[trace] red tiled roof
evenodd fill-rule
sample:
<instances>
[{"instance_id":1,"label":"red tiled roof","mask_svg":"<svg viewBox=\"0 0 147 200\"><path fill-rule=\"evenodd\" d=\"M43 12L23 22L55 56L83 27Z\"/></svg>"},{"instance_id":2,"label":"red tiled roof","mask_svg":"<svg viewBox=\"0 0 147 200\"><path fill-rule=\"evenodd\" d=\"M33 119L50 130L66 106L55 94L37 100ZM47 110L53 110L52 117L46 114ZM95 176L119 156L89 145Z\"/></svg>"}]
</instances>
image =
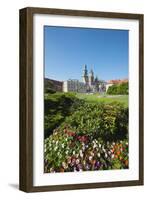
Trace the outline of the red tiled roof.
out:
<instances>
[{"instance_id":1,"label":"red tiled roof","mask_svg":"<svg viewBox=\"0 0 147 200\"><path fill-rule=\"evenodd\" d=\"M127 83L128 81L128 79L121 79L123 80L117 79L119 80L111 80L107 81L107 83L112 84L116 84Z\"/></svg>"}]
</instances>

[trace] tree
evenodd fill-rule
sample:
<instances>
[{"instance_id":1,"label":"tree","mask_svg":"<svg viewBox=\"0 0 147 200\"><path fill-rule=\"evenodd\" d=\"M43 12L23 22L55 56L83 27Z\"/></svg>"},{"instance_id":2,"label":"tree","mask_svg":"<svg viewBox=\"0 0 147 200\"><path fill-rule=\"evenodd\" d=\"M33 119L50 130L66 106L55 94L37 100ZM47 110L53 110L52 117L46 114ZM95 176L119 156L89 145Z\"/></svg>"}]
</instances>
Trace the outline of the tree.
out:
<instances>
[{"instance_id":1,"label":"tree","mask_svg":"<svg viewBox=\"0 0 147 200\"><path fill-rule=\"evenodd\" d=\"M128 81L127 83L115 84L109 87L107 91L107 94L114 95L127 95L128 93L128 89L129 91L128 86Z\"/></svg>"}]
</instances>

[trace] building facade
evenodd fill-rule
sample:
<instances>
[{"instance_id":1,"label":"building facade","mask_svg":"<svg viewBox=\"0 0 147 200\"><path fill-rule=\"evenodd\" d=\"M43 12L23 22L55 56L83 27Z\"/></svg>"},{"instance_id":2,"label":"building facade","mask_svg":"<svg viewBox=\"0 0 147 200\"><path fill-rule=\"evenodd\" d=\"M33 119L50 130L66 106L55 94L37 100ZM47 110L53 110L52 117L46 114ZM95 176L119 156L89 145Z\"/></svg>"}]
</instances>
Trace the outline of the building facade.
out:
<instances>
[{"instance_id":1,"label":"building facade","mask_svg":"<svg viewBox=\"0 0 147 200\"><path fill-rule=\"evenodd\" d=\"M98 92L102 93L106 91L106 83L104 81L100 80L98 80L98 76L94 77L94 73L92 69L91 69L89 73L88 72L87 67L85 64L83 71L82 77L82 81L80 81L76 79L70 79L66 81L63 82L63 91L66 92L71 92L88 93L94 93Z\"/></svg>"},{"instance_id":2,"label":"building facade","mask_svg":"<svg viewBox=\"0 0 147 200\"><path fill-rule=\"evenodd\" d=\"M66 92L73 92L86 93L86 87L85 83L79 81L79 80L74 79L70 79L68 80L63 82L63 91Z\"/></svg>"}]
</instances>

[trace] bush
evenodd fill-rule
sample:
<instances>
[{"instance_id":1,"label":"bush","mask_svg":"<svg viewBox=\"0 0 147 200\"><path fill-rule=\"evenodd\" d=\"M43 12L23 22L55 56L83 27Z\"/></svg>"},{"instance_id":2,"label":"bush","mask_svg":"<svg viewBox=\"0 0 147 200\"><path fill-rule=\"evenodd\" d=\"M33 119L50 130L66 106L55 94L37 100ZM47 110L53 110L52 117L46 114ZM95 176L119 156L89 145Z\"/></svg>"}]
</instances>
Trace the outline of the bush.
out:
<instances>
[{"instance_id":1,"label":"bush","mask_svg":"<svg viewBox=\"0 0 147 200\"><path fill-rule=\"evenodd\" d=\"M44 126L45 138L52 134L53 130L56 128L64 121L65 117L69 116L73 111L73 109L77 109L76 108L82 100L80 100L77 98L76 98L74 93L63 93L55 92L57 93L49 94L45 94L44 105Z\"/></svg>"},{"instance_id":2,"label":"bush","mask_svg":"<svg viewBox=\"0 0 147 200\"><path fill-rule=\"evenodd\" d=\"M109 87L107 91L107 94L114 95L128 95L128 83L124 83L120 84L115 84Z\"/></svg>"},{"instance_id":3,"label":"bush","mask_svg":"<svg viewBox=\"0 0 147 200\"><path fill-rule=\"evenodd\" d=\"M83 135L87 135L88 137L97 138L101 138L106 141L109 140L109 141L114 140L123 139L127 138L128 130L128 108L125 108L122 104L118 103L114 103L106 104L102 103L96 104L92 104L84 103L80 106L76 110L72 115L67 117L60 127L62 130L66 128L75 132L76 132L76 134L80 136Z\"/></svg>"}]
</instances>

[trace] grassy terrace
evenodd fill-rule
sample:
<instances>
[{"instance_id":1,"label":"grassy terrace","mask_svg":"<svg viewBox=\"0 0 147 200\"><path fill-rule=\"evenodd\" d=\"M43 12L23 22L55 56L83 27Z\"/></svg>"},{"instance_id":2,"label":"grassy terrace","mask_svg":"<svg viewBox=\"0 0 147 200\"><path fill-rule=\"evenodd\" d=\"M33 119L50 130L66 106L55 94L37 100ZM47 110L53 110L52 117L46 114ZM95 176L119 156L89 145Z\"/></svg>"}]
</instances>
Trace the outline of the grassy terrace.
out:
<instances>
[{"instance_id":1,"label":"grassy terrace","mask_svg":"<svg viewBox=\"0 0 147 200\"><path fill-rule=\"evenodd\" d=\"M127 107L128 105L128 95L103 95L93 94L89 94L77 93L76 95L79 99L83 99L91 103L103 102L107 103L116 102L114 101L122 103Z\"/></svg>"}]
</instances>

